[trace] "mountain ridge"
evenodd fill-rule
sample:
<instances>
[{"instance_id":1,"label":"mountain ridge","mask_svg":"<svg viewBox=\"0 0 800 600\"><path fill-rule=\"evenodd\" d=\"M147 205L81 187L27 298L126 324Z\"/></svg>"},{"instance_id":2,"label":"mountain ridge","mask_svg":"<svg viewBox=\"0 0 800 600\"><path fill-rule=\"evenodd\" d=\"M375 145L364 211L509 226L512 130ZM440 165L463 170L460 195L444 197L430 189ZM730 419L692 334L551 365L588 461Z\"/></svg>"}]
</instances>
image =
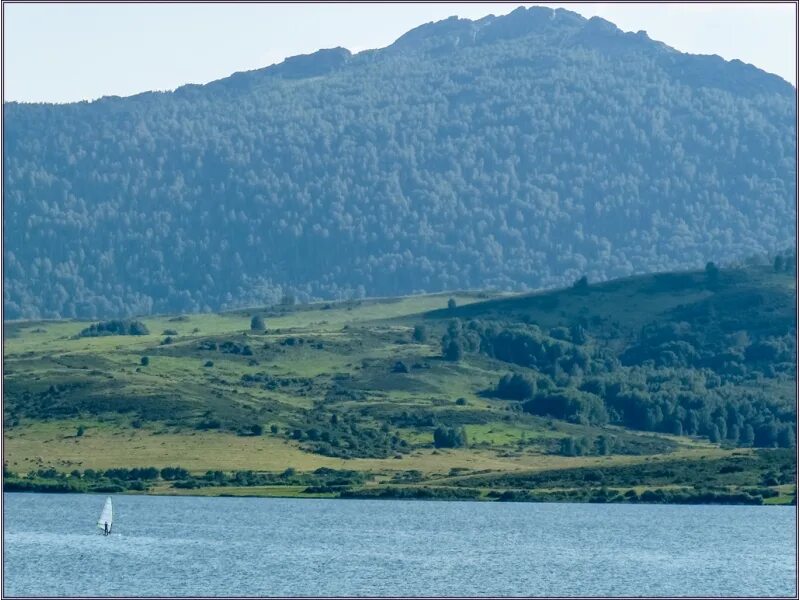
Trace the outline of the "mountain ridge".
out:
<instances>
[{"instance_id":1,"label":"mountain ridge","mask_svg":"<svg viewBox=\"0 0 800 600\"><path fill-rule=\"evenodd\" d=\"M650 41L652 50L657 49L667 54L688 57L700 57L704 60L725 64L729 68L737 68L739 74L747 73L750 78L764 75L769 76L771 87L776 90L796 89L793 85L778 75L736 58L728 60L716 54L694 54L682 52L663 42L651 39L646 31L625 32L612 22L598 16L585 18L578 13L561 8L555 9L535 6L526 8L521 6L505 15L497 16L491 14L475 20L453 16L437 21L428 22L411 29L389 45L381 48L367 49L354 54L349 49L339 46L332 48L322 48L309 53L289 56L279 63L244 71L236 71L224 77L204 83L187 83L166 91L147 90L127 96L107 95L96 99L64 103L32 102L9 102L5 104L73 104L92 103L107 99L127 99L149 94L162 94L183 93L187 90L217 86L232 79L236 80L246 76L259 76L263 75L293 78L299 78L297 72L306 69L323 69L320 73L307 75L311 77L326 74L351 63L353 59L384 53L408 52L419 49L419 44L443 34L457 34L456 47L461 41L460 34L466 34L473 44L479 39L484 43L512 39L542 32L542 24L550 21L582 26L573 32L578 40L604 37L607 41L644 49Z\"/></svg>"},{"instance_id":2,"label":"mountain ridge","mask_svg":"<svg viewBox=\"0 0 800 600\"><path fill-rule=\"evenodd\" d=\"M352 54L345 48L327 49L203 85L186 85L175 91L67 105L5 104L6 284L4 303L7 318L86 317L225 309L295 297L303 300L392 295L485 287L511 291L566 285L584 275L595 281L634 274L734 261L757 254L771 254L795 244L795 96L793 87L744 64L678 53L642 34L624 33L608 22L559 11L519 9L508 15L475 21L451 19L417 27L386 48Z\"/></svg>"}]
</instances>

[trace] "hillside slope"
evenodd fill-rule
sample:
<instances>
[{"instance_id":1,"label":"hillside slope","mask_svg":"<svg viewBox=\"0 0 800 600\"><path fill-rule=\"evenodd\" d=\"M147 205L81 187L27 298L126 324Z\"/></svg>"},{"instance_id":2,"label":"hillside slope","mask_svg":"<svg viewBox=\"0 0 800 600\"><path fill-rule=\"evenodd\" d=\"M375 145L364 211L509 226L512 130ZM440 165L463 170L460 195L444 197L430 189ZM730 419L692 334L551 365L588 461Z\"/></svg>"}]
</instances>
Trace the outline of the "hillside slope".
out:
<instances>
[{"instance_id":1,"label":"hillside slope","mask_svg":"<svg viewBox=\"0 0 800 600\"><path fill-rule=\"evenodd\" d=\"M4 106L5 318L116 317L133 314L205 311L276 302L284 296L333 299L459 289L519 290L568 284L585 273L594 281L640 273L701 266L795 246L795 90L788 82L738 61L683 54L640 33L623 33L610 23L563 10L532 8L475 21L451 19L413 29L387 48L353 54L342 48L326 50L201 86L58 106L9 103Z\"/></svg>"},{"instance_id":2,"label":"hillside slope","mask_svg":"<svg viewBox=\"0 0 800 600\"><path fill-rule=\"evenodd\" d=\"M537 487L527 483L530 473L548 471L561 482L576 476L559 470L593 467L621 485L706 487L721 474L720 485L769 485L779 494L792 479L792 453L770 454L775 447L795 447L796 330L794 273L765 268L656 274L532 295L489 298L484 294L412 297L172 317L150 317L135 325L90 327L88 322L64 321L5 324L4 447L7 468L16 473L76 473L78 486L86 469L183 467L182 480L216 470L205 483L185 483L190 489L207 485L276 486L310 484L319 491L331 482L309 474L318 469L343 469L395 484L428 484L449 489L474 485L484 491ZM636 469L655 456L690 463L654 474ZM745 469L714 461L740 456L756 460ZM112 329L141 335L94 335ZM159 489L174 491L168 475ZM231 475L241 470L262 475ZM276 473L294 469L281 480Z\"/></svg>"}]
</instances>

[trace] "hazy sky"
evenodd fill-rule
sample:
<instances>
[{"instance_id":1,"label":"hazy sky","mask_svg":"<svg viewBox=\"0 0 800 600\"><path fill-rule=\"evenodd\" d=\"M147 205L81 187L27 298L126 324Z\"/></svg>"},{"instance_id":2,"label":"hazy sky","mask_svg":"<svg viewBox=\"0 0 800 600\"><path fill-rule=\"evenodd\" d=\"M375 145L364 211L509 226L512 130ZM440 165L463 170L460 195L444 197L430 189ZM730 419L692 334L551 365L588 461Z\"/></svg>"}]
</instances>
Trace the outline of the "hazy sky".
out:
<instances>
[{"instance_id":1,"label":"hazy sky","mask_svg":"<svg viewBox=\"0 0 800 600\"><path fill-rule=\"evenodd\" d=\"M63 102L97 98L106 95L129 95L148 90L169 90L185 83L204 83L244 70L258 68L282 61L285 57L340 45L354 51L387 46L412 27L453 15L474 19L490 14L506 14L518 6L532 3L426 4L32 4L4 3L5 100ZM651 37L685 52L719 55L728 60L736 58L777 74L795 85L796 32L794 3L739 4L620 4L544 3L539 5L566 8L587 16L600 15L627 31L646 30Z\"/></svg>"}]
</instances>

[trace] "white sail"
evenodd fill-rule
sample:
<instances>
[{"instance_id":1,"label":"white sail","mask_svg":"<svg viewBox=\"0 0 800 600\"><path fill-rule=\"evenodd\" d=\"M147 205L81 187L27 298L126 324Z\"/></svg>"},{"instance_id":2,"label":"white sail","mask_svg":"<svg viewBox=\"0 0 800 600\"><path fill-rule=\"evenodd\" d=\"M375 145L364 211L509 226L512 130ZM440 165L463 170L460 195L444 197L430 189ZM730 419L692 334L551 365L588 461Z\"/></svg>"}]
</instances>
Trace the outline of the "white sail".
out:
<instances>
[{"instance_id":1,"label":"white sail","mask_svg":"<svg viewBox=\"0 0 800 600\"><path fill-rule=\"evenodd\" d=\"M112 502L110 497L107 497L102 511L97 523L98 528L105 531L105 524L108 524L109 531L111 531L113 514L112 509Z\"/></svg>"}]
</instances>

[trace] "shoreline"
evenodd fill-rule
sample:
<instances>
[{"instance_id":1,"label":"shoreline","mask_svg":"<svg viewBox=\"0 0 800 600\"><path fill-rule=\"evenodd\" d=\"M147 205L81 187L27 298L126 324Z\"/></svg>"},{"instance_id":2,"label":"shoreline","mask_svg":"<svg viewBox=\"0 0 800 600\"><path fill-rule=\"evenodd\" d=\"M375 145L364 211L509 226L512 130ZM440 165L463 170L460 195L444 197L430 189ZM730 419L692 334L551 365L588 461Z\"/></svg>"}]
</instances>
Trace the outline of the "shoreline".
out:
<instances>
[{"instance_id":1,"label":"shoreline","mask_svg":"<svg viewBox=\"0 0 800 600\"><path fill-rule=\"evenodd\" d=\"M198 493L194 490L178 491L174 489L165 489L161 491L148 491L126 490L118 492L67 490L62 491L46 490L7 490L4 485L3 493L69 495L101 495L124 496L232 498L348 500L414 501L453 502L562 504L617 504L707 506L796 506L796 498L784 496L756 501L756 497L749 496L753 500L747 501L744 493L735 493L719 496L716 501L671 501L665 497L661 500L656 498L613 500L621 494L607 498L599 496L589 496L584 499L570 498L561 499L519 494L503 497L509 490L502 493L494 491L496 495L492 495L492 491L474 496L447 496L405 495L392 493L392 488L365 488L389 492L385 494L360 493L363 489L354 491L347 495L332 493L305 493L294 490L266 490L262 488L249 494L244 487L232 488L230 493ZM436 488L416 488L423 490L430 490ZM410 488L399 488L404 491Z\"/></svg>"}]
</instances>

